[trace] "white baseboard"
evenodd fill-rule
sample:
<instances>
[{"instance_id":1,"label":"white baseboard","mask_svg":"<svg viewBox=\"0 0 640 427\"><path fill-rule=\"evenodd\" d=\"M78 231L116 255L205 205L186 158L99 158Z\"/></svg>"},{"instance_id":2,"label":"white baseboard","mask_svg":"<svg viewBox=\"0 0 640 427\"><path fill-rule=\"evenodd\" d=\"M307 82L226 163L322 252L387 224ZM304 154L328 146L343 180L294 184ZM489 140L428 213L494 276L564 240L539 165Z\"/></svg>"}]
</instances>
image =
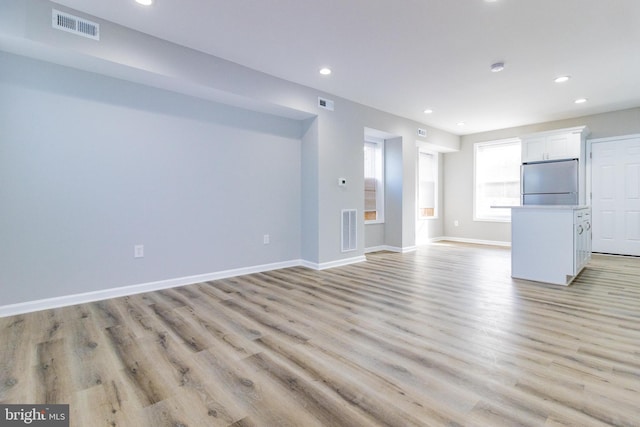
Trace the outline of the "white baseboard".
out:
<instances>
[{"instance_id":1,"label":"white baseboard","mask_svg":"<svg viewBox=\"0 0 640 427\"><path fill-rule=\"evenodd\" d=\"M448 241L465 243L496 246L511 247L511 242L474 239L463 238L455 237L442 236L437 238L431 239L431 242L435 242Z\"/></svg>"},{"instance_id":2,"label":"white baseboard","mask_svg":"<svg viewBox=\"0 0 640 427\"><path fill-rule=\"evenodd\" d=\"M165 289L209 281L291 267L302 266L316 270L322 270L366 261L366 257L363 255L355 257L322 263L315 263L300 259L282 262L221 271L210 273L139 284L69 295L0 306L0 318L15 315L97 301Z\"/></svg>"},{"instance_id":3,"label":"white baseboard","mask_svg":"<svg viewBox=\"0 0 640 427\"><path fill-rule=\"evenodd\" d=\"M171 288L197 283L291 267L302 266L316 270L322 270L366 261L366 256L360 256L323 263L316 263L304 260L294 260L221 271L217 272L158 281L69 295L0 306L0 318L15 315L85 303ZM443 236L438 238L431 239L432 242L447 241L510 247L511 242L482 240ZM414 252L418 247L412 246L403 248L385 245L365 248L365 253L384 250L401 253Z\"/></svg>"},{"instance_id":4,"label":"white baseboard","mask_svg":"<svg viewBox=\"0 0 640 427\"><path fill-rule=\"evenodd\" d=\"M303 265L302 260L293 260L283 262L260 265L217 272L171 279L89 292L69 295L0 306L0 317L4 317L31 312L85 303L165 289L197 283L255 273Z\"/></svg>"},{"instance_id":5,"label":"white baseboard","mask_svg":"<svg viewBox=\"0 0 640 427\"><path fill-rule=\"evenodd\" d=\"M321 270L343 266L352 264L366 261L366 257L364 255L345 259L322 263L314 263L306 260L302 260L300 265L312 269L317 270Z\"/></svg>"},{"instance_id":6,"label":"white baseboard","mask_svg":"<svg viewBox=\"0 0 640 427\"><path fill-rule=\"evenodd\" d=\"M377 246L365 248L364 252L367 253L382 251L388 251L400 253L405 253L412 252L417 250L417 246L413 246L405 247L404 248L386 245Z\"/></svg>"},{"instance_id":7,"label":"white baseboard","mask_svg":"<svg viewBox=\"0 0 640 427\"><path fill-rule=\"evenodd\" d=\"M381 246L377 246L366 248L364 250L364 254L369 253L383 251L389 251L398 252L394 250L389 246L383 245L379 245Z\"/></svg>"}]
</instances>

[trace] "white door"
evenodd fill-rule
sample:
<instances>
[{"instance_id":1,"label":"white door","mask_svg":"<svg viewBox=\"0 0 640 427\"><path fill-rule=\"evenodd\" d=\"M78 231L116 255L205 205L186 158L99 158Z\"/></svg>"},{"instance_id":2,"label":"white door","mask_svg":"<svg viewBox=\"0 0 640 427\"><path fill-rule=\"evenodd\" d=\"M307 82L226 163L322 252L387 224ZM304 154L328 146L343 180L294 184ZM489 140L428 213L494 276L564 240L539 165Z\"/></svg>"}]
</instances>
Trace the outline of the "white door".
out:
<instances>
[{"instance_id":1,"label":"white door","mask_svg":"<svg viewBox=\"0 0 640 427\"><path fill-rule=\"evenodd\" d=\"M592 143L592 199L593 231L592 252L632 255L640 256L640 136L624 139Z\"/></svg>"}]
</instances>

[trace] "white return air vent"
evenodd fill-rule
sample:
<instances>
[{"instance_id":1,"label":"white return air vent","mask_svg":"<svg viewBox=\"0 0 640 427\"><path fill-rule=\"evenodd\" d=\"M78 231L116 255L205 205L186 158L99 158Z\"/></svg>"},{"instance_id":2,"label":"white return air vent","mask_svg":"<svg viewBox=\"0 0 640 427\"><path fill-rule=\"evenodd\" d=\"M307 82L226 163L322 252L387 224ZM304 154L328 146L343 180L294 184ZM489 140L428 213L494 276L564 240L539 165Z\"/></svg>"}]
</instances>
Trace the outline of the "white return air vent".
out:
<instances>
[{"instance_id":1,"label":"white return air vent","mask_svg":"<svg viewBox=\"0 0 640 427\"><path fill-rule=\"evenodd\" d=\"M357 249L357 224L356 220L357 216L357 209L342 209L341 232L342 230L341 246L342 252L352 251Z\"/></svg>"},{"instance_id":2,"label":"white return air vent","mask_svg":"<svg viewBox=\"0 0 640 427\"><path fill-rule=\"evenodd\" d=\"M318 107L332 111L334 111L334 102L333 100L325 99L327 98L318 97Z\"/></svg>"},{"instance_id":3,"label":"white return air vent","mask_svg":"<svg viewBox=\"0 0 640 427\"><path fill-rule=\"evenodd\" d=\"M70 14L53 9L52 12L52 26L53 28L96 40L99 40L99 24Z\"/></svg>"}]
</instances>

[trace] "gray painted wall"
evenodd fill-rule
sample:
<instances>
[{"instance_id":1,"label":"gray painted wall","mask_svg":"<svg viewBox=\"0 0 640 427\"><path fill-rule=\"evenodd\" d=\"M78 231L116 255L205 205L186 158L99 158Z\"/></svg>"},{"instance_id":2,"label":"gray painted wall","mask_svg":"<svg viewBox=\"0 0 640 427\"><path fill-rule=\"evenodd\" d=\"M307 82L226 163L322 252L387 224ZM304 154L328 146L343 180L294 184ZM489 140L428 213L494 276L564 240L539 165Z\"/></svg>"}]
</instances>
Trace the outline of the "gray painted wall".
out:
<instances>
[{"instance_id":1,"label":"gray painted wall","mask_svg":"<svg viewBox=\"0 0 640 427\"><path fill-rule=\"evenodd\" d=\"M300 259L301 232L301 122L240 109L0 52L0 207L0 278L2 297L0 305L258 265ZM145 244L145 258L133 259L134 244ZM270 245L263 245L263 234L270 234Z\"/></svg>"},{"instance_id":2,"label":"gray painted wall","mask_svg":"<svg viewBox=\"0 0 640 427\"><path fill-rule=\"evenodd\" d=\"M304 196L301 200L301 225L303 231L301 235L301 258L305 260L317 260L319 257L319 205L320 207L318 172L319 168L318 155L319 150L318 143L318 120L316 118L306 120L303 124L303 131L301 153L301 177L302 193Z\"/></svg>"},{"instance_id":3,"label":"gray painted wall","mask_svg":"<svg viewBox=\"0 0 640 427\"><path fill-rule=\"evenodd\" d=\"M403 243L402 239L403 209L407 209L406 205L403 201L403 160L402 156L403 150L403 139L398 137L385 140L385 213L384 244L396 248L402 248Z\"/></svg>"},{"instance_id":4,"label":"gray painted wall","mask_svg":"<svg viewBox=\"0 0 640 427\"><path fill-rule=\"evenodd\" d=\"M289 82L62 7L46 0L4 0L0 28L0 49L48 61L19 65L24 59L13 59L15 67L24 67L25 81L20 80L21 72L4 71L2 103L10 97L22 100L9 127L1 129L8 137L25 139L45 163L49 155L61 161L79 156L69 169L47 164L49 173L62 175L52 181L75 191L61 199L69 204L56 219L65 223L68 245L57 258L47 259L44 269L29 271L25 266L3 273L13 286L19 287L16 277L24 278L31 299L126 285L301 257L319 266L363 255L365 244L364 219L359 220L358 251L340 252L340 210L348 208L364 209L362 139L365 126L400 136L403 181L393 207L399 214L385 224L385 239L404 248L415 245L415 144L417 139L457 150L460 138L434 128ZM73 176L95 169L100 175L100 198L94 197L93 213L120 224L131 224L104 237L100 222L86 223L91 216L79 215L78 228L66 218L92 192L80 185L66 187ZM49 220L33 212L23 217L14 211L2 226L13 240L0 243L2 253L39 254L41 241L32 233L24 240L13 229L29 230L29 222L40 222L43 229ZM52 6L94 20L101 24L100 43L50 28ZM251 181L243 172L257 170L253 176L269 189L264 201L282 203L282 208L267 212L266 223L237 215L231 208L244 206ZM77 267L79 258L89 267L62 287L48 287L44 293L32 292L51 277L47 269L60 261L58 276L67 281L66 273ZM95 153L102 161L87 167L92 152L75 152L64 134L80 135L98 133ZM12 170L11 187L3 189L3 196L22 202L20 186L33 185L28 191L44 192L20 170ZM74 232L107 239L104 255L79 257L81 236L71 236ZM210 221L221 223L194 243L170 227L173 221L195 239L194 229ZM225 183L213 165L234 178L234 183L207 194L208 187L193 186L194 181ZM206 204L194 215L160 209L196 201ZM43 132L57 136L64 151L41 150ZM130 259L133 244L144 243L148 254L143 261ZM334 113L316 108L318 95L335 100ZM169 243L177 246L161 253L163 262L152 266L153 249ZM110 206L104 200L110 194L127 212L101 213ZM30 104L45 120L35 129L27 118ZM169 142L180 139L198 155L190 157ZM224 247L237 228L245 228L235 248ZM34 169L38 168L24 151L11 154ZM261 160L240 158L250 147L263 156ZM197 167L188 171L168 161L175 158ZM296 232L299 239L286 249L276 247L278 238L291 243ZM145 221L149 213L149 205L160 223L152 226ZM271 233L272 243L268 249L262 246L262 234ZM247 110L231 109L201 99L239 106ZM416 137L417 127L427 128L428 138ZM144 156L149 145L160 150L157 155ZM179 179L156 177L167 169ZM94 274L107 263L109 271L95 279ZM346 188L337 187L338 176L349 180ZM50 65L55 63L90 72L84 73ZM127 80L132 84L91 73ZM171 193L159 191L158 187L172 189ZM274 152L260 151L278 145ZM270 115L252 113L248 110L276 114ZM294 210L299 218L292 220L290 215ZM4 102L3 110L15 109ZM214 236L215 248L207 246ZM212 150L211 141L221 145ZM149 86L172 91L152 90ZM259 246L253 247L257 235ZM61 231L46 231L58 235Z\"/></svg>"},{"instance_id":5,"label":"gray painted wall","mask_svg":"<svg viewBox=\"0 0 640 427\"><path fill-rule=\"evenodd\" d=\"M510 223L505 223L478 221L473 221L473 143L516 137L536 132L585 125L590 129L591 133L588 138L599 138L640 133L640 108L631 109L581 117L573 119L536 124L464 136L461 140L461 148L459 152L445 154L444 169L445 212L444 235L450 237L507 242L511 241ZM459 227L454 227L454 220L459 220Z\"/></svg>"}]
</instances>

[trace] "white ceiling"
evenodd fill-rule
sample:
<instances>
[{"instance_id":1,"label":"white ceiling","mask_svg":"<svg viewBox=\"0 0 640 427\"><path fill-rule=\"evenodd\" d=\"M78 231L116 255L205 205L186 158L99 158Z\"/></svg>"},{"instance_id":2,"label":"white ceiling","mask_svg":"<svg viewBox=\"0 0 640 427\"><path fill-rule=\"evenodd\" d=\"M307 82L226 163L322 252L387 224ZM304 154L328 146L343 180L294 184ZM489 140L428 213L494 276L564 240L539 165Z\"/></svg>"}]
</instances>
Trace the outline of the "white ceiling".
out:
<instances>
[{"instance_id":1,"label":"white ceiling","mask_svg":"<svg viewBox=\"0 0 640 427\"><path fill-rule=\"evenodd\" d=\"M426 0L158 0L150 7L140 6L132 0L54 0L74 9L295 82L458 134L464 134L561 119L640 106L640 0L632 0ZM507 67L500 73L490 73L490 64L503 60ZM334 70L330 77L319 76L318 69L328 65ZM573 76L566 84L556 84L552 79L565 74ZM588 98L588 103L577 105L572 101L581 97ZM426 107L435 110L431 115L423 114Z\"/></svg>"}]
</instances>

